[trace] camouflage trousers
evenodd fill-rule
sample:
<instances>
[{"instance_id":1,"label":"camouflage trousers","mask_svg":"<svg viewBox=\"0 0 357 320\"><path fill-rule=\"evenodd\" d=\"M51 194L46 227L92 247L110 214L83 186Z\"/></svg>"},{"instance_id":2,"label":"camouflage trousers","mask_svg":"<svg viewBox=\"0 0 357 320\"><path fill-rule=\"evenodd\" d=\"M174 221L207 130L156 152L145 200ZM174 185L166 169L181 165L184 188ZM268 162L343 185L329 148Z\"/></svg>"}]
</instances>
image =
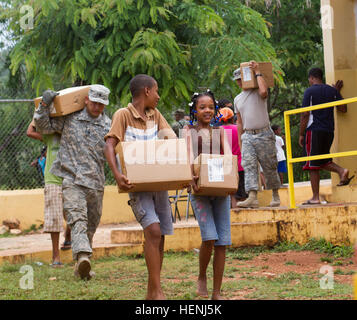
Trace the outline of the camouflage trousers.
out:
<instances>
[{"instance_id":1,"label":"camouflage trousers","mask_svg":"<svg viewBox=\"0 0 357 320\"><path fill-rule=\"evenodd\" d=\"M90 189L82 186L76 185L71 180L64 179L62 184L63 200L63 208L67 223L71 226L72 250L73 259L77 260L77 254L81 252L88 253L91 257L92 251L92 245L93 237L99 224L102 214L103 190Z\"/></svg>"},{"instance_id":2,"label":"camouflage trousers","mask_svg":"<svg viewBox=\"0 0 357 320\"><path fill-rule=\"evenodd\" d=\"M259 176L258 161L263 169L264 177L265 175L267 189L279 189L281 185L280 179L277 170L277 154L275 142L276 140L275 135L271 129L267 129L267 130L257 134L244 133L241 138L242 140L242 165L244 169L245 181L245 188L246 192L254 190L259 190Z\"/></svg>"}]
</instances>

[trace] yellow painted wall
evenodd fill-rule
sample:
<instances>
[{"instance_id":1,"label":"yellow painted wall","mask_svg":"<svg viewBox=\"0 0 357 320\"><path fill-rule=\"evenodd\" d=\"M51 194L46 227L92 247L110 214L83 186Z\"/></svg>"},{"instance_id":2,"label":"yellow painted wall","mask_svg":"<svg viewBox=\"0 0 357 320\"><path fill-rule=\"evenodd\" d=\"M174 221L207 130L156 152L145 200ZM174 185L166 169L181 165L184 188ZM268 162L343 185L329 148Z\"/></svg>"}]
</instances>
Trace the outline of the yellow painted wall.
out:
<instances>
[{"instance_id":1,"label":"yellow painted wall","mask_svg":"<svg viewBox=\"0 0 357 320\"><path fill-rule=\"evenodd\" d=\"M28 229L33 223L37 226L43 224L44 216L44 200L43 189L35 189L32 190L0 191L0 225L4 219L17 218L21 223L20 228L24 230ZM127 194L119 194L116 186L105 186L103 205L103 212L101 222L101 224L107 224L131 222L135 221L131 208L127 203L129 199ZM186 207L186 202L179 202L178 205L181 217L181 219L185 217ZM170 196L174 194L174 192L170 192ZM188 212L192 215L192 209Z\"/></svg>"},{"instance_id":2,"label":"yellow painted wall","mask_svg":"<svg viewBox=\"0 0 357 320\"><path fill-rule=\"evenodd\" d=\"M0 225L4 219L15 218L19 219L21 223L21 229L26 230L33 224L38 226L43 224L44 214L44 202L43 189L35 189L33 190L0 191ZM107 186L105 189L103 203L103 211L101 224L111 224L131 222L135 221L131 208L127 203L129 199L127 194L118 194L116 186ZM308 182L306 185L297 184L295 191L296 202L299 204L311 197L311 188ZM258 198L260 206L267 206L271 200L271 191L258 192ZM288 188L280 189L279 192L281 199L281 205L288 207L289 201ZM327 180L321 183L321 194L331 196L331 187ZM186 200L178 203L181 219L185 219L186 211ZM191 205L189 208L189 216L193 216ZM169 192L170 195L174 195L176 192ZM182 195L188 195L185 191ZM173 204L171 209L175 210Z\"/></svg>"},{"instance_id":3,"label":"yellow painted wall","mask_svg":"<svg viewBox=\"0 0 357 320\"><path fill-rule=\"evenodd\" d=\"M338 80L344 80L344 86L341 92L344 98L348 98L357 97L357 44L356 40L357 30L356 22L357 8L357 0L321 0L324 49L325 68L326 76L326 83L330 84L334 83ZM334 145L331 151L334 152L357 150L356 128L357 124L357 103L348 105L348 112L345 114L335 112L336 125ZM357 157L335 158L335 162L342 166L350 169L351 175L356 174L357 170ZM333 192L334 197L334 201L344 201L344 194ZM332 183L334 187L339 181L337 174L332 174ZM352 183L357 185L357 179L354 179Z\"/></svg>"}]
</instances>

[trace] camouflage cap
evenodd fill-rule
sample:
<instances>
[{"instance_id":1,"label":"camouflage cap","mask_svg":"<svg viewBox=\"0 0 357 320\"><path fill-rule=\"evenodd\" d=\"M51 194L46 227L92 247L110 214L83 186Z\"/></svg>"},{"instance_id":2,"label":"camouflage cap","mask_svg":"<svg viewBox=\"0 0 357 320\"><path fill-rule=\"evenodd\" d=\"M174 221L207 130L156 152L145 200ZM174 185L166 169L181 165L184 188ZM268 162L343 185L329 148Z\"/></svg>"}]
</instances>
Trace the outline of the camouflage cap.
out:
<instances>
[{"instance_id":1,"label":"camouflage cap","mask_svg":"<svg viewBox=\"0 0 357 320\"><path fill-rule=\"evenodd\" d=\"M185 115L185 111L183 109L179 109L175 111L174 114L175 115Z\"/></svg>"},{"instance_id":2,"label":"camouflage cap","mask_svg":"<svg viewBox=\"0 0 357 320\"><path fill-rule=\"evenodd\" d=\"M104 86L103 85L95 84L96 85L91 85L89 90L88 97L90 101L101 103L105 105L109 105L109 101L108 97L110 93L110 90Z\"/></svg>"},{"instance_id":3,"label":"camouflage cap","mask_svg":"<svg viewBox=\"0 0 357 320\"><path fill-rule=\"evenodd\" d=\"M241 71L239 67L238 69L234 70L233 75L232 81L233 80L237 80L241 79Z\"/></svg>"}]
</instances>

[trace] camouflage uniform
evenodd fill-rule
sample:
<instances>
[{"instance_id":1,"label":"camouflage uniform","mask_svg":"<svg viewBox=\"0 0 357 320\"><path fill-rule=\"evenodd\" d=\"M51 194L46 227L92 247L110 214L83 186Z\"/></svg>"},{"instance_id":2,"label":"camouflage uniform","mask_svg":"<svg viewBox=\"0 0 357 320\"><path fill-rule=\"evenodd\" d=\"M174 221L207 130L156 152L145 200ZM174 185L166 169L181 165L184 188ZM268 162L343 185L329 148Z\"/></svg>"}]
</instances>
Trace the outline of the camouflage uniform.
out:
<instances>
[{"instance_id":1,"label":"camouflage uniform","mask_svg":"<svg viewBox=\"0 0 357 320\"><path fill-rule=\"evenodd\" d=\"M36 109L34 117L36 128L42 133L48 134L57 132L62 134L60 148L50 171L53 174L63 178L62 191L63 189L63 202L66 219L71 228L73 258L76 260L78 253L83 252L90 254L92 253L92 239L100 220L102 212L102 204L105 178L104 173L104 165L105 161L104 152L104 148L105 144L104 137L109 130L111 125L111 121L104 113L97 118L92 118L88 113L85 107L83 110L62 117L54 118L49 118L49 108L41 105Z\"/></svg>"},{"instance_id":2,"label":"camouflage uniform","mask_svg":"<svg viewBox=\"0 0 357 320\"><path fill-rule=\"evenodd\" d=\"M189 123L184 119L180 119L179 121L175 122L172 126L172 128L175 133L177 137L179 137L180 129L182 129Z\"/></svg>"},{"instance_id":3,"label":"camouflage uniform","mask_svg":"<svg viewBox=\"0 0 357 320\"><path fill-rule=\"evenodd\" d=\"M275 135L271 129L255 134L251 134L246 132L241 136L242 142L242 165L244 169L245 181L245 189L247 193L252 190L259 191L259 184L258 160L262 168L266 179L267 189L279 189L281 185L277 170L277 160L275 142Z\"/></svg>"}]
</instances>

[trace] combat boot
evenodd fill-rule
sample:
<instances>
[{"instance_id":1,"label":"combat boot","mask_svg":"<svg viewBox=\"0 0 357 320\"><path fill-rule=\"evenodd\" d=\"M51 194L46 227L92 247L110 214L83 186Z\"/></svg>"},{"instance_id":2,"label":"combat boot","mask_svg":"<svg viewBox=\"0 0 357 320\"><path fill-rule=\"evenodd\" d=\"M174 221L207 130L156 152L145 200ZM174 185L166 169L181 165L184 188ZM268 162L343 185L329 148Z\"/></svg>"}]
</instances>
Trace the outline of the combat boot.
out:
<instances>
[{"instance_id":1,"label":"combat boot","mask_svg":"<svg viewBox=\"0 0 357 320\"><path fill-rule=\"evenodd\" d=\"M274 189L276 190L273 190L272 195L272 200L269 206L270 207L279 207L280 205L280 197L278 191L278 189Z\"/></svg>"},{"instance_id":2,"label":"combat boot","mask_svg":"<svg viewBox=\"0 0 357 320\"><path fill-rule=\"evenodd\" d=\"M81 279L86 279L90 280L92 276L90 275L91 271L91 264L89 259L89 255L86 253L82 253L78 254L78 259L75 268L75 275L81 277Z\"/></svg>"},{"instance_id":3,"label":"combat boot","mask_svg":"<svg viewBox=\"0 0 357 320\"><path fill-rule=\"evenodd\" d=\"M258 200L257 197L257 191L252 190L254 191L249 191L249 195L247 199L245 201L239 202L237 203L237 207L242 208L258 208L259 206Z\"/></svg>"}]
</instances>

